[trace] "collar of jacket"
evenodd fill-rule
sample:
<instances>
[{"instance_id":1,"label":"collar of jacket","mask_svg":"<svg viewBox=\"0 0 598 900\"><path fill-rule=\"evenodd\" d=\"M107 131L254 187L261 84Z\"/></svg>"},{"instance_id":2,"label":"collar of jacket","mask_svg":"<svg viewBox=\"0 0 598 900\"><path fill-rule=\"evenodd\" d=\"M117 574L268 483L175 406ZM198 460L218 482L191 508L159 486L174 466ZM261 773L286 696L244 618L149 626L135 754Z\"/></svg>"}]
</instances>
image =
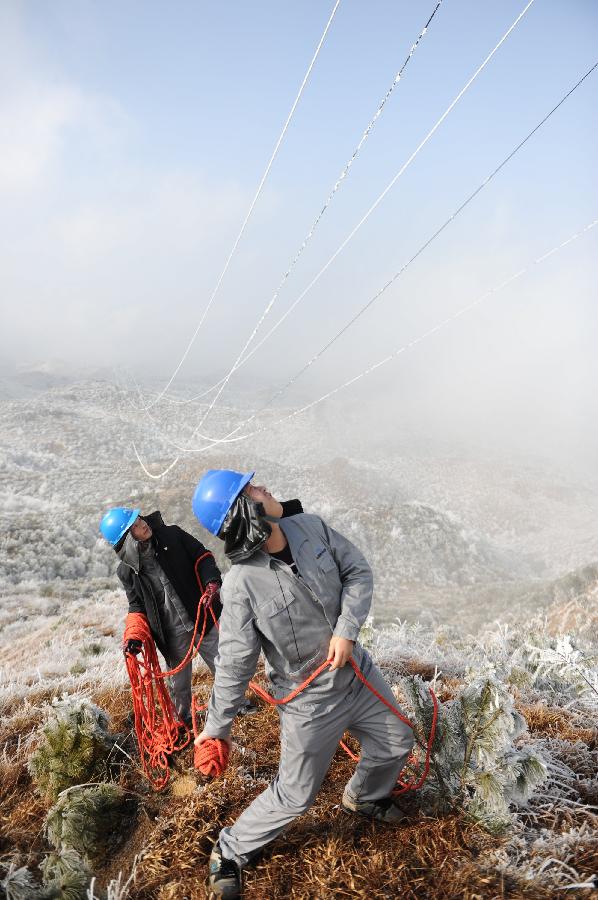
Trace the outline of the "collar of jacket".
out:
<instances>
[{"instance_id":1,"label":"collar of jacket","mask_svg":"<svg viewBox=\"0 0 598 900\"><path fill-rule=\"evenodd\" d=\"M286 538L292 555L296 562L298 549L309 540L307 537L295 524L292 520L277 519L276 521ZM272 557L266 550L259 550L248 560L265 567L270 565Z\"/></svg>"},{"instance_id":2,"label":"collar of jacket","mask_svg":"<svg viewBox=\"0 0 598 900\"><path fill-rule=\"evenodd\" d=\"M140 557L139 544L133 537L130 531L127 534L123 545L117 553L118 557L138 575L140 571Z\"/></svg>"},{"instance_id":3,"label":"collar of jacket","mask_svg":"<svg viewBox=\"0 0 598 900\"><path fill-rule=\"evenodd\" d=\"M145 520L154 533L158 528L159 529L165 525L161 513L157 510L147 515L143 515L142 518Z\"/></svg>"}]
</instances>

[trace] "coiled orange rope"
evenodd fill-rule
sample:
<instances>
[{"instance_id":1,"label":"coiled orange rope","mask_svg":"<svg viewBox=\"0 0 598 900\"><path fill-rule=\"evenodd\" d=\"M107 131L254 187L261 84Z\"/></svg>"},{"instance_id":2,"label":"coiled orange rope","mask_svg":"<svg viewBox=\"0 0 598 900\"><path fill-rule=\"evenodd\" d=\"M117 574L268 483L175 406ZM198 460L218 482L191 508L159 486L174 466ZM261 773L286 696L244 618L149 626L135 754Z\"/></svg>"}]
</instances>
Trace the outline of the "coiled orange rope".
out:
<instances>
[{"instance_id":1,"label":"coiled orange rope","mask_svg":"<svg viewBox=\"0 0 598 900\"><path fill-rule=\"evenodd\" d=\"M126 647L128 640L139 640L143 646L138 655L125 653L126 666L131 685L136 736L143 770L154 789L161 790L169 780L169 755L189 745L190 733L186 725L180 720L164 683L165 678L178 673L191 661L198 651L205 634L209 613L216 625L218 623L211 605L218 588L210 582L204 592L198 570L199 563L208 553L201 556L195 563L195 572L202 594L200 599L189 649L181 662L170 670L162 671L148 621L145 615L140 613L128 613L126 620L123 641ZM200 620L203 620L199 641L195 642Z\"/></svg>"},{"instance_id":2,"label":"coiled orange rope","mask_svg":"<svg viewBox=\"0 0 598 900\"><path fill-rule=\"evenodd\" d=\"M155 789L159 790L165 786L169 777L168 757L176 750L182 749L189 743L190 737L189 731L179 719L163 680L155 646L146 616L139 613L131 613L126 617L125 640L134 639L143 642L139 657L125 653L126 665L131 685L136 734L143 770Z\"/></svg>"},{"instance_id":3,"label":"coiled orange rope","mask_svg":"<svg viewBox=\"0 0 598 900\"><path fill-rule=\"evenodd\" d=\"M194 765L204 776L213 777L218 777L223 774L227 767L229 758L229 745L225 740L211 738L194 747Z\"/></svg>"}]
</instances>

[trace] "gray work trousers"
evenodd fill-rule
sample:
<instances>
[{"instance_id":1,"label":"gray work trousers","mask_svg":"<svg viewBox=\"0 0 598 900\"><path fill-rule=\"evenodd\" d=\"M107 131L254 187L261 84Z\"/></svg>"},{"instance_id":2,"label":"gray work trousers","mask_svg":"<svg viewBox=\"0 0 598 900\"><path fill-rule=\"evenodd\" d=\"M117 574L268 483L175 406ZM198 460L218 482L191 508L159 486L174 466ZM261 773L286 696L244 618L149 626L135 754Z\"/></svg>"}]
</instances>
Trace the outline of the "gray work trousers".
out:
<instances>
[{"instance_id":1,"label":"gray work trousers","mask_svg":"<svg viewBox=\"0 0 598 900\"><path fill-rule=\"evenodd\" d=\"M168 679L169 691L178 714L184 719L189 719L191 715L191 697L192 665L190 661L181 671ZM182 624L168 630L166 637L166 657L169 668L174 668L185 656L191 643L192 631L188 631ZM204 636L199 649L199 654L213 675L215 671L214 661L218 651L218 628L214 625L210 631ZM196 647L200 637L200 628L195 640Z\"/></svg>"},{"instance_id":2,"label":"gray work trousers","mask_svg":"<svg viewBox=\"0 0 598 900\"><path fill-rule=\"evenodd\" d=\"M253 801L232 826L222 829L219 838L223 856L244 867L259 849L279 835L295 818L305 813L314 801L345 731L350 731L360 742L361 752L359 761L346 789L351 798L361 802L377 800L390 796L413 745L412 729L401 721L354 676L348 689L335 697L323 696L316 700L307 694L300 695L287 706L279 707L281 731L281 753L278 773L268 788ZM381 673L366 653L364 663L364 674L375 689L396 707L396 699Z\"/></svg>"}]
</instances>

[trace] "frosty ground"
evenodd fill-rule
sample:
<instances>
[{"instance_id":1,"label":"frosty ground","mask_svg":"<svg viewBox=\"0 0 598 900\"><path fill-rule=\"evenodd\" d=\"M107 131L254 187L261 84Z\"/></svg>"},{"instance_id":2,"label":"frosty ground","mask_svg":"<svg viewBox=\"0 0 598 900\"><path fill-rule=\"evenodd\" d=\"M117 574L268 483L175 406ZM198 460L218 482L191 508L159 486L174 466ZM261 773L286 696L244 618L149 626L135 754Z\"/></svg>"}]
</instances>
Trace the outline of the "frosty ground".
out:
<instances>
[{"instance_id":1,"label":"frosty ground","mask_svg":"<svg viewBox=\"0 0 598 900\"><path fill-rule=\"evenodd\" d=\"M337 807L350 764L339 754L315 807L266 853L247 880L247 897L544 897L598 873L596 683L598 616L598 491L540 460L475 458L455 448L422 448L414 438L392 447L365 446L357 433L350 436L333 417L312 417L234 451L185 456L173 473L157 483L143 477L130 447L134 439L154 472L173 458L169 439L184 440L176 407L163 408L153 421L113 384L86 381L43 391L11 388L1 405L0 496L2 572L0 621L1 675L2 859L6 893L20 897L15 872L26 867L34 885L42 879L37 867L50 851L43 820L51 804L37 791L27 766L54 697L84 695L107 711L120 748L109 776L129 792L135 810L115 825L108 844L90 863L99 897L122 870L131 897L205 897L204 870L211 840L275 774L277 761L277 722L268 708L235 726L236 749L226 779L206 784L195 775L190 750L179 755L169 789L153 795L140 775L127 716L131 706L120 647L125 605L114 579L114 555L98 538L97 523L104 508L119 503L161 510L165 518L197 533L189 501L199 474L210 465L253 470L280 497L300 496L307 510L319 513L362 547L373 564L376 583L373 617L363 636L405 703L405 679L418 674L435 688L447 712L476 679L487 678L503 688L528 725L511 746L540 756L548 774L529 799L510 806L508 827L494 829L460 801L434 815L425 800L416 799L410 824L393 832L343 819ZM215 417L214 432L239 417L231 405ZM204 696L210 688L207 676L196 663L196 688ZM211 545L223 566L220 546Z\"/></svg>"}]
</instances>

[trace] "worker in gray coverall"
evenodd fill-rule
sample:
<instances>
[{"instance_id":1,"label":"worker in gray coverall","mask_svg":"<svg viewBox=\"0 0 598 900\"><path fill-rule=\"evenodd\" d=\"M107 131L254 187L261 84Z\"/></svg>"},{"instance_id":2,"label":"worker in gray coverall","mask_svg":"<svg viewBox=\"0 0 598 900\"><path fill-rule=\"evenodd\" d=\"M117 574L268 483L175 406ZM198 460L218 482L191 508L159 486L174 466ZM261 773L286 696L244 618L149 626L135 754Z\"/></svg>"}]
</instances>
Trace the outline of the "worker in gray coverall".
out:
<instances>
[{"instance_id":1,"label":"worker in gray coverall","mask_svg":"<svg viewBox=\"0 0 598 900\"><path fill-rule=\"evenodd\" d=\"M315 799L345 730L360 740L362 756L343 794L342 809L392 824L404 817L390 796L413 745L413 732L368 690L348 663L351 657L373 687L393 705L397 703L387 682L357 638L370 609L373 585L372 571L357 547L315 515L300 514L279 521L279 504L266 489L253 487L241 473L224 473L241 477L245 486L237 497L223 496L221 500L228 512L218 533L233 564L222 584L223 605L215 679L204 729L195 742L199 745L210 737L228 741L233 720L263 650L275 698L282 698L299 685L327 658L333 661L295 700L278 708L281 731L281 753L278 775L230 827L223 828L210 856L209 889L217 897L234 898L241 895L241 871L263 846L278 836L296 817L306 812ZM218 500L218 476L223 470L210 471L197 486L193 508L203 525L220 521L205 514Z\"/></svg>"}]
</instances>

